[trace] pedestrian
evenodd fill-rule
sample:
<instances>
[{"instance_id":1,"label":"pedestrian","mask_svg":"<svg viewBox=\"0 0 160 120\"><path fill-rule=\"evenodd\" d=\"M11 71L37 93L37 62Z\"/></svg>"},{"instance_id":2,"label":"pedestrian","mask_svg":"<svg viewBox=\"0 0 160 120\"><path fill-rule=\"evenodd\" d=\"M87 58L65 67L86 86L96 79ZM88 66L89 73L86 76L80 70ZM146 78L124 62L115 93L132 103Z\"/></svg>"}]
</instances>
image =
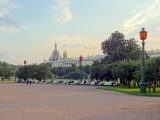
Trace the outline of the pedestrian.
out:
<instances>
[{"instance_id":1,"label":"pedestrian","mask_svg":"<svg viewBox=\"0 0 160 120\"><path fill-rule=\"evenodd\" d=\"M30 86L32 82L32 79L29 80Z\"/></svg>"},{"instance_id":2,"label":"pedestrian","mask_svg":"<svg viewBox=\"0 0 160 120\"><path fill-rule=\"evenodd\" d=\"M26 82L28 86L28 81L29 83L28 78L26 81Z\"/></svg>"}]
</instances>

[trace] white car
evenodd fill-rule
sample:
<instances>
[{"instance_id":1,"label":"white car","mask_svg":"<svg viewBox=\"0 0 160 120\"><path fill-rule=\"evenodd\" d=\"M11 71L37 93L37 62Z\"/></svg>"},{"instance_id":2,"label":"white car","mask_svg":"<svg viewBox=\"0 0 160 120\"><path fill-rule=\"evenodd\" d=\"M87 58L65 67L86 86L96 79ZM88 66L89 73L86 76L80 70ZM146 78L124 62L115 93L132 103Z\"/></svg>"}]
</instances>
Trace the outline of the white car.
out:
<instances>
[{"instance_id":1,"label":"white car","mask_svg":"<svg viewBox=\"0 0 160 120\"><path fill-rule=\"evenodd\" d=\"M39 80L33 80L33 83L39 83Z\"/></svg>"}]
</instances>

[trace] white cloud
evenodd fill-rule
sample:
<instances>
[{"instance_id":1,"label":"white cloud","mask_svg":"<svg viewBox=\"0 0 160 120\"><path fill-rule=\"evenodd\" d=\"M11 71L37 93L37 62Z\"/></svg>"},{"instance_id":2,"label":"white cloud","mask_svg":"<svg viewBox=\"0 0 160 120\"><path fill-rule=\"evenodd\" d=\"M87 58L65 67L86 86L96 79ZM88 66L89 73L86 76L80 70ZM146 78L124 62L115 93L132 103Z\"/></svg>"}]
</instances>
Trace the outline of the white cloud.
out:
<instances>
[{"instance_id":1,"label":"white cloud","mask_svg":"<svg viewBox=\"0 0 160 120\"><path fill-rule=\"evenodd\" d=\"M159 27L155 29L157 30L155 31L160 31L160 27Z\"/></svg>"},{"instance_id":2,"label":"white cloud","mask_svg":"<svg viewBox=\"0 0 160 120\"><path fill-rule=\"evenodd\" d=\"M54 44L54 40L56 39L57 40L58 50L61 53L65 50L64 45L68 47L66 47L67 54L68 52L68 57L73 56L78 57L76 56L82 55L84 56L89 53L91 55L95 55L102 54L101 47L101 41L102 43L105 39L105 36L101 37L103 36L71 36L65 35L62 35L58 36L54 36L53 40L52 40ZM54 46L50 41L46 47L48 50L49 48L51 52L52 52L54 48Z\"/></svg>"},{"instance_id":3,"label":"white cloud","mask_svg":"<svg viewBox=\"0 0 160 120\"><path fill-rule=\"evenodd\" d=\"M73 19L73 15L71 11L70 12L70 8L71 2L67 0L53 0L53 2L57 5L51 5L51 9L52 8L54 13L53 14L55 15L53 15L56 20L54 20L61 23L65 23L68 22Z\"/></svg>"},{"instance_id":4,"label":"white cloud","mask_svg":"<svg viewBox=\"0 0 160 120\"><path fill-rule=\"evenodd\" d=\"M4 57L8 56L7 55L6 51L2 51L1 53L0 51L0 58Z\"/></svg>"},{"instance_id":5,"label":"white cloud","mask_svg":"<svg viewBox=\"0 0 160 120\"><path fill-rule=\"evenodd\" d=\"M133 13L133 16L131 18L124 22L122 26L123 26L123 29L126 36L128 34L137 28L140 27L138 26L144 23L150 19L155 17L160 16L160 0L151 0L151 2L150 3L146 3L144 6L140 6L136 8L136 9L131 12L132 15Z\"/></svg>"},{"instance_id":6,"label":"white cloud","mask_svg":"<svg viewBox=\"0 0 160 120\"><path fill-rule=\"evenodd\" d=\"M0 32L7 33L15 33L25 31L25 26L22 25L21 21L20 21L14 17L9 14L9 12L17 8L17 6L14 2L13 4L10 0L0 0Z\"/></svg>"},{"instance_id":7,"label":"white cloud","mask_svg":"<svg viewBox=\"0 0 160 120\"><path fill-rule=\"evenodd\" d=\"M6 5L4 4L8 3L9 0L0 0L0 5L3 5L1 4Z\"/></svg>"}]
</instances>

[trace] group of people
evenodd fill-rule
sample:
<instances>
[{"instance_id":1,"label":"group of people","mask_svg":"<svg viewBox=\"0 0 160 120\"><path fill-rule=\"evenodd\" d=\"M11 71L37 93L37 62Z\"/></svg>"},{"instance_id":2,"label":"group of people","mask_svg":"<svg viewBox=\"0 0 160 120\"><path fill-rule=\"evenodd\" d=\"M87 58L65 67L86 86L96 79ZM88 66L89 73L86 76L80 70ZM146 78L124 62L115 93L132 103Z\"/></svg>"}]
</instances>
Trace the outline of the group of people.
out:
<instances>
[{"instance_id":1,"label":"group of people","mask_svg":"<svg viewBox=\"0 0 160 120\"><path fill-rule=\"evenodd\" d=\"M32 82L32 79L30 78L26 80L26 84L28 85L29 83L31 86Z\"/></svg>"}]
</instances>

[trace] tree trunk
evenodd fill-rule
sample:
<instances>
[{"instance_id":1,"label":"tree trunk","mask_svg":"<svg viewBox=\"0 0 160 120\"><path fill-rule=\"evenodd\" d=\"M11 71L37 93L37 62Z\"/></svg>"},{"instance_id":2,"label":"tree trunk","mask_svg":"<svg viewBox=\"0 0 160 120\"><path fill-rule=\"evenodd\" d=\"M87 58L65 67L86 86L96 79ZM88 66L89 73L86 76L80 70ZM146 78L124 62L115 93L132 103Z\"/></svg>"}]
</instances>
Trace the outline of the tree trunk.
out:
<instances>
[{"instance_id":1,"label":"tree trunk","mask_svg":"<svg viewBox=\"0 0 160 120\"><path fill-rule=\"evenodd\" d=\"M140 88L139 82L137 82L138 88Z\"/></svg>"},{"instance_id":2,"label":"tree trunk","mask_svg":"<svg viewBox=\"0 0 160 120\"><path fill-rule=\"evenodd\" d=\"M153 88L153 92L157 91L156 90L156 84L154 82Z\"/></svg>"},{"instance_id":3,"label":"tree trunk","mask_svg":"<svg viewBox=\"0 0 160 120\"><path fill-rule=\"evenodd\" d=\"M128 88L130 88L130 81L128 81Z\"/></svg>"},{"instance_id":4,"label":"tree trunk","mask_svg":"<svg viewBox=\"0 0 160 120\"><path fill-rule=\"evenodd\" d=\"M120 84L123 84L123 81L120 77Z\"/></svg>"}]
</instances>

